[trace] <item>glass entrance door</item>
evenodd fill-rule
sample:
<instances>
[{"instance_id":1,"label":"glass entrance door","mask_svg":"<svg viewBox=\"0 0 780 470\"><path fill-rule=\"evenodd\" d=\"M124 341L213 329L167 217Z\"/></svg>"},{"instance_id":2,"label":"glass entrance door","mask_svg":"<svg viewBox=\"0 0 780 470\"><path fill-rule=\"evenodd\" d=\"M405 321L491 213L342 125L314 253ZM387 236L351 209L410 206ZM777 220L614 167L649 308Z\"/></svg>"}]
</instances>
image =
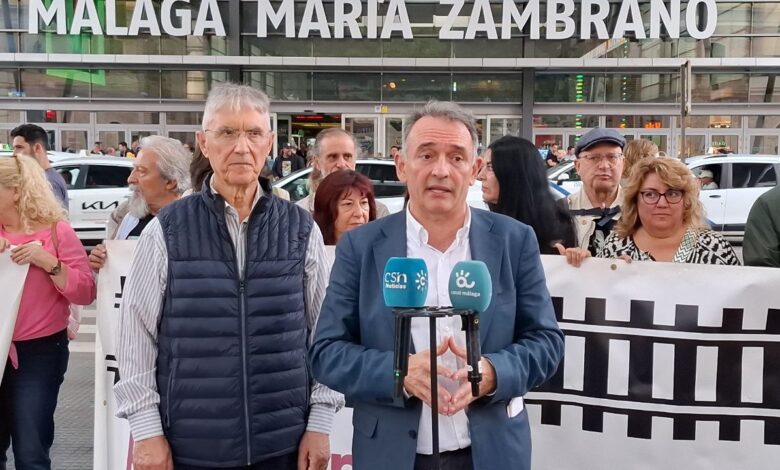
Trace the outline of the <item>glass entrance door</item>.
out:
<instances>
[{"instance_id":1,"label":"glass entrance door","mask_svg":"<svg viewBox=\"0 0 780 470\"><path fill-rule=\"evenodd\" d=\"M377 152L381 152L378 147L379 141L378 142L379 117L374 115L350 115L342 114L342 128L352 133L360 145L358 159L377 158Z\"/></svg>"},{"instance_id":2,"label":"glass entrance door","mask_svg":"<svg viewBox=\"0 0 780 470\"><path fill-rule=\"evenodd\" d=\"M113 155L119 155L119 142L127 142L126 132L123 130L102 130L98 132L98 136L97 140L101 142L103 151L110 155L110 149L114 149Z\"/></svg>"},{"instance_id":3,"label":"glass entrance door","mask_svg":"<svg viewBox=\"0 0 780 470\"><path fill-rule=\"evenodd\" d=\"M130 137L128 143L135 148L136 146L140 146L140 140L144 137L152 135L159 135L163 133L158 129L145 129L129 129Z\"/></svg>"},{"instance_id":4,"label":"glass entrance door","mask_svg":"<svg viewBox=\"0 0 780 470\"><path fill-rule=\"evenodd\" d=\"M692 129L686 136L685 142L681 147L682 157L688 157L702 155L709 155L723 153L736 153L740 151L740 131L724 132L723 129L702 131L698 129Z\"/></svg>"},{"instance_id":5,"label":"glass entrance door","mask_svg":"<svg viewBox=\"0 0 780 470\"><path fill-rule=\"evenodd\" d=\"M57 146L56 150L66 152L78 153L82 150L88 151L89 139L89 131L86 129L60 129L59 134L58 146Z\"/></svg>"},{"instance_id":6,"label":"glass entrance door","mask_svg":"<svg viewBox=\"0 0 780 470\"><path fill-rule=\"evenodd\" d=\"M132 150L140 145L140 140L144 137L152 135L164 135L162 131L162 127L158 125L154 126L138 126L130 127L125 125L109 124L98 125L96 129L95 140L102 142L102 148L104 152L111 148L115 149L118 156L118 144L125 141ZM91 141L87 153L92 148Z\"/></svg>"},{"instance_id":7,"label":"glass entrance door","mask_svg":"<svg viewBox=\"0 0 780 470\"><path fill-rule=\"evenodd\" d=\"M194 151L196 143L196 133L199 129L199 127L195 127L190 129L183 129L176 127L178 128L174 129L168 128L168 137L175 139L179 141L184 145L189 144Z\"/></svg>"},{"instance_id":8,"label":"glass entrance door","mask_svg":"<svg viewBox=\"0 0 780 470\"><path fill-rule=\"evenodd\" d=\"M749 144L749 154L776 155L780 154L779 143L780 145L780 133L773 134L769 134L765 131L763 131L759 134L751 134L748 136Z\"/></svg>"},{"instance_id":9,"label":"glass entrance door","mask_svg":"<svg viewBox=\"0 0 780 470\"><path fill-rule=\"evenodd\" d=\"M672 155L672 151L669 146L670 142L669 135L667 134L639 134L639 138L649 140L656 144L660 152L664 152L668 155Z\"/></svg>"},{"instance_id":10,"label":"glass entrance door","mask_svg":"<svg viewBox=\"0 0 780 470\"><path fill-rule=\"evenodd\" d=\"M383 115L382 117L384 134L382 139L383 143L382 147L382 157L388 159L392 157L390 149L393 145L401 149L403 145L403 137L404 115Z\"/></svg>"},{"instance_id":11,"label":"glass entrance door","mask_svg":"<svg viewBox=\"0 0 780 470\"><path fill-rule=\"evenodd\" d=\"M521 124L521 116L513 115L508 115L504 116L488 116L487 120L488 130L488 138L485 144L486 146L501 137L507 135L521 136L522 129Z\"/></svg>"}]
</instances>

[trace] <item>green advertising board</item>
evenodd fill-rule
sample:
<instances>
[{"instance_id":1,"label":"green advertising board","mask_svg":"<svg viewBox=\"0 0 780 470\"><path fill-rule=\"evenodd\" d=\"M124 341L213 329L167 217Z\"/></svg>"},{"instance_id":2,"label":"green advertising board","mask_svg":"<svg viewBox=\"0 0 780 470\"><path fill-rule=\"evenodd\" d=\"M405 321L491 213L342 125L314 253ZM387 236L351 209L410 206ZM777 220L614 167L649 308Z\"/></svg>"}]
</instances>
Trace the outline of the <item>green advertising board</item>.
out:
<instances>
[{"instance_id":1,"label":"green advertising board","mask_svg":"<svg viewBox=\"0 0 780 470\"><path fill-rule=\"evenodd\" d=\"M60 36L52 32L46 32L45 37L46 53L85 54L103 54L105 49L105 36L82 32L77 35ZM102 69L58 69L46 69L46 75L65 79L89 83L95 85L106 86L106 72ZM95 0L100 23L105 26L105 0ZM67 24L71 24L73 20L75 2L66 2ZM45 0L45 4L48 9L52 0Z\"/></svg>"}]
</instances>

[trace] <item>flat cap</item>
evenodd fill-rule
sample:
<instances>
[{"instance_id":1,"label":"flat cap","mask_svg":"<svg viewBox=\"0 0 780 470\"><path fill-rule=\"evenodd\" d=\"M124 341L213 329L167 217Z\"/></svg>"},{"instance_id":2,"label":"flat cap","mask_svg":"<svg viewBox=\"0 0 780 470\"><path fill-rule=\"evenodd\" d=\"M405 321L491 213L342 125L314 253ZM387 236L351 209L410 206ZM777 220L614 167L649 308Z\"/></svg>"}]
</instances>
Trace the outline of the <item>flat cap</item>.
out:
<instances>
[{"instance_id":1,"label":"flat cap","mask_svg":"<svg viewBox=\"0 0 780 470\"><path fill-rule=\"evenodd\" d=\"M613 129L603 128L594 128L583 135L575 147L575 155L579 156L580 152L598 143L611 143L624 148L626 141L623 136Z\"/></svg>"}]
</instances>

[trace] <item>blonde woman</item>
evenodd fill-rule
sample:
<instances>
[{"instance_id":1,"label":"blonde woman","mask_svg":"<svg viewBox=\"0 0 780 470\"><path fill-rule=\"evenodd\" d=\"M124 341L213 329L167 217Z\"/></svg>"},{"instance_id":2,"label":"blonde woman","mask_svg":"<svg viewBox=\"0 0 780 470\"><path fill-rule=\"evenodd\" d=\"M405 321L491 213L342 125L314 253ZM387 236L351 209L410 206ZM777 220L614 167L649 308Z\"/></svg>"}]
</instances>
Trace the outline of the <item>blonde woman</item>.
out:
<instances>
[{"instance_id":1,"label":"blonde woman","mask_svg":"<svg viewBox=\"0 0 780 470\"><path fill-rule=\"evenodd\" d=\"M703 207L699 200L699 184L686 165L675 159L667 158L643 159L634 169L627 184L624 188L624 200L622 206L622 215L613 232L608 236L598 254L602 258L622 258L628 260L642 260L705 264L740 265L739 261L731 245L719 234L709 229L705 222Z\"/></svg>"},{"instance_id":2,"label":"blonde woman","mask_svg":"<svg viewBox=\"0 0 780 470\"><path fill-rule=\"evenodd\" d=\"M622 177L624 185L630 176L631 171L642 159L649 158L655 158L659 156L659 150L657 145L653 142L647 139L636 139L627 143L623 150L624 158L624 167Z\"/></svg>"},{"instance_id":3,"label":"blonde woman","mask_svg":"<svg viewBox=\"0 0 780 470\"><path fill-rule=\"evenodd\" d=\"M12 339L12 344L0 389L0 468L5 468L7 448L12 444L16 468L50 469L49 450L53 442L54 428L53 418L60 386L64 378L69 356L67 332L70 303L88 305L95 299L96 289L84 248L66 219L64 210L56 198L39 165L29 157L0 158L0 256L8 256L17 264L29 264Z\"/></svg>"}]
</instances>

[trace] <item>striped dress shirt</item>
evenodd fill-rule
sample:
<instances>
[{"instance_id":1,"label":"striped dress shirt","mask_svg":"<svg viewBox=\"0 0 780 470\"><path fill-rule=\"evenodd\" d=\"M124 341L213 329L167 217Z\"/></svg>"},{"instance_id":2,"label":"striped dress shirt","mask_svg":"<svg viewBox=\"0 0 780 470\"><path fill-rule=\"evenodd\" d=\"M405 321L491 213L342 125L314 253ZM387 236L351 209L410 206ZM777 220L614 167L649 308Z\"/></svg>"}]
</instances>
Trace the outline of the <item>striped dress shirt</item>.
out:
<instances>
[{"instance_id":1,"label":"striped dress shirt","mask_svg":"<svg viewBox=\"0 0 780 470\"><path fill-rule=\"evenodd\" d=\"M120 311L117 345L117 356L121 378L114 388L118 408L117 417L128 419L133 438L137 441L163 435L159 406L160 399L156 381L157 337L168 277L168 256L163 231L156 217L145 228L139 240L127 280ZM305 256L304 280L305 284L305 303L307 327L313 335L324 296L329 275L322 235L317 224L313 224ZM307 431L330 434L335 413L344 405L344 396L315 381L311 392ZM225 220L230 237L235 249L237 266L242 277L247 243L247 220L240 221L237 210L225 202ZM260 199L262 189L258 185L252 205L253 210ZM210 190L217 194L212 184Z\"/></svg>"}]
</instances>

